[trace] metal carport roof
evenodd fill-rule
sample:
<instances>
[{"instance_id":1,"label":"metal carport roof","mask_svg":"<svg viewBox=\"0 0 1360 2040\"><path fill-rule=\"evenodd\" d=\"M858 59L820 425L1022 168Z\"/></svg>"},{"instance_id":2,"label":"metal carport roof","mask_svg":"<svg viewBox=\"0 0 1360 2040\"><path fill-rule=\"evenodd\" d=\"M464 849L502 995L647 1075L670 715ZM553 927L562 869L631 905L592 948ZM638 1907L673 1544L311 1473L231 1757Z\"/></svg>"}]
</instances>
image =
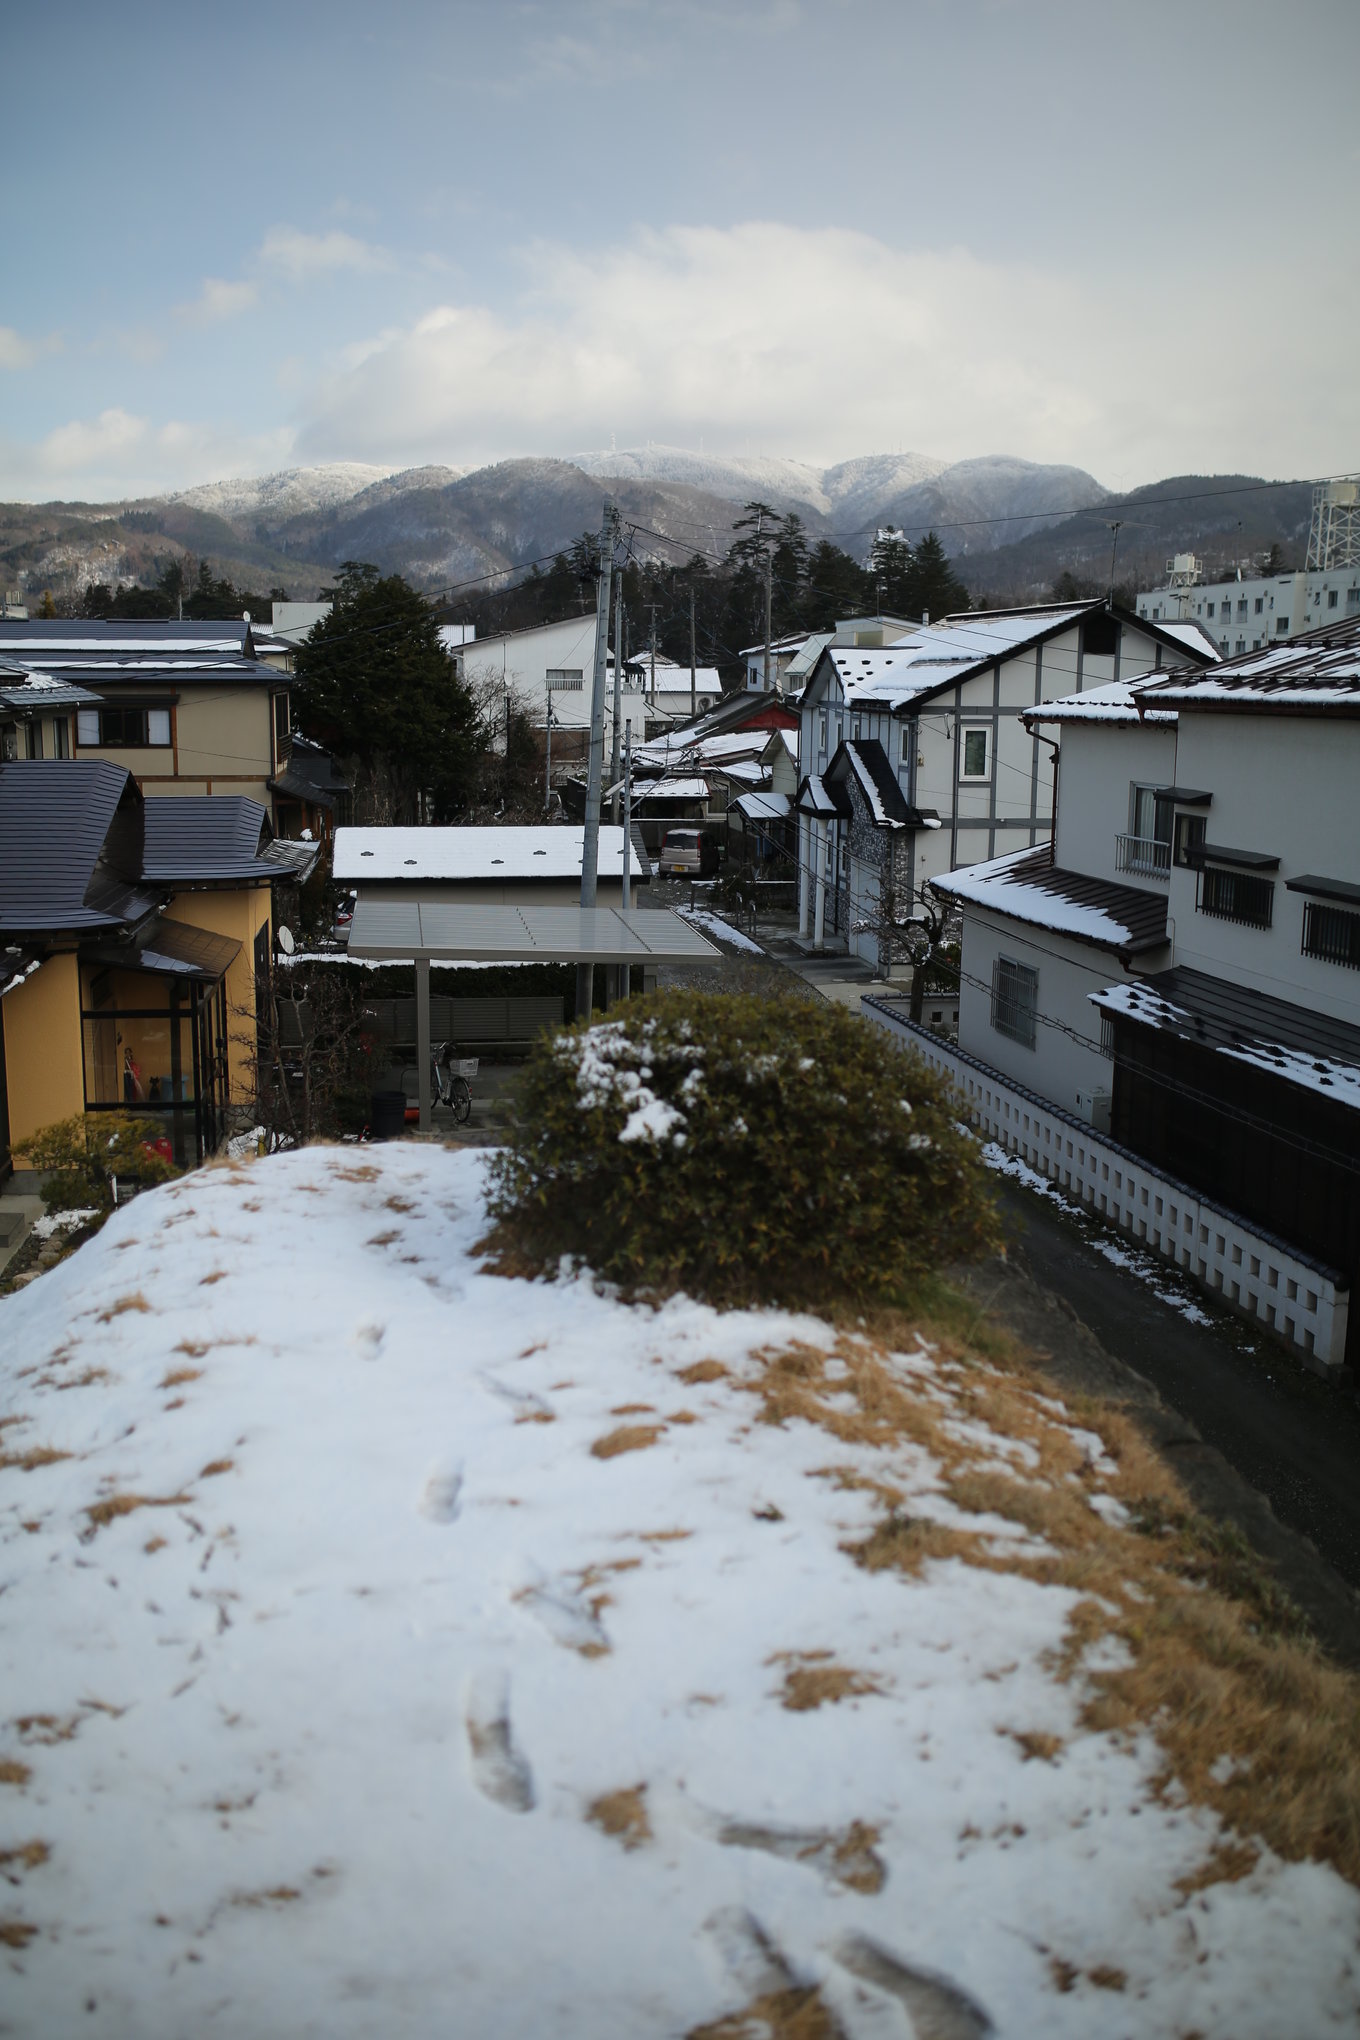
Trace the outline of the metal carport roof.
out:
<instances>
[{"instance_id":1,"label":"metal carport roof","mask_svg":"<svg viewBox=\"0 0 1360 2040\"><path fill-rule=\"evenodd\" d=\"M620 964L720 958L721 952L676 912L666 909L623 910L611 907L484 905L461 905L413 897L357 900L347 943L350 955L380 960L414 962L416 978L417 1045L420 1127L428 1130L431 1120L429 967L432 961L558 962Z\"/></svg>"}]
</instances>

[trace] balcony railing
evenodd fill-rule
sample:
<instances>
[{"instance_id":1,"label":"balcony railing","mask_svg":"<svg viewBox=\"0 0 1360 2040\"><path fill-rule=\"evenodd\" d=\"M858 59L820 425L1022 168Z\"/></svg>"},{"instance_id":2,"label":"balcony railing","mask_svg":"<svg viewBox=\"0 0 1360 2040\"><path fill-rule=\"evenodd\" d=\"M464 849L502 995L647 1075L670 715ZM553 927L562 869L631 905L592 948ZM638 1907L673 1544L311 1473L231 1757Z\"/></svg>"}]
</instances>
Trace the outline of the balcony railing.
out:
<instances>
[{"instance_id":1,"label":"balcony railing","mask_svg":"<svg viewBox=\"0 0 1360 2040\"><path fill-rule=\"evenodd\" d=\"M1116 864L1118 870L1169 882L1171 858L1171 844L1159 839L1129 834L1121 834L1116 836Z\"/></svg>"}]
</instances>

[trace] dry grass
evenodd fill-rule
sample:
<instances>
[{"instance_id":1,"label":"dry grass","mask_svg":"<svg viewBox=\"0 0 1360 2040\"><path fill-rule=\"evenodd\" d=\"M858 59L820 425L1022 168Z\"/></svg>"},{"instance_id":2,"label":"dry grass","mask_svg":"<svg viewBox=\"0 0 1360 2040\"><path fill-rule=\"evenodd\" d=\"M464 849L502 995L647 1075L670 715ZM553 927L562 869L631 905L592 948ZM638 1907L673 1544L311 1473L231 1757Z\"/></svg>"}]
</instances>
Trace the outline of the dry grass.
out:
<instances>
[{"instance_id":1,"label":"dry grass","mask_svg":"<svg viewBox=\"0 0 1360 2040\"><path fill-rule=\"evenodd\" d=\"M153 1308L140 1291L127 1294L117 1299L105 1310L98 1314L98 1322L105 1324L122 1315L130 1313L150 1314Z\"/></svg>"},{"instance_id":2,"label":"dry grass","mask_svg":"<svg viewBox=\"0 0 1360 2040\"><path fill-rule=\"evenodd\" d=\"M816 1987L795 1986L759 1995L735 2013L690 2029L685 2040L843 2040L841 2031Z\"/></svg>"},{"instance_id":3,"label":"dry grass","mask_svg":"<svg viewBox=\"0 0 1360 2040\"><path fill-rule=\"evenodd\" d=\"M203 1369L185 1367L169 1371L159 1385L162 1392L202 1378ZM198 1352L205 1352L207 1347L199 1347ZM188 1350L184 1345L176 1350Z\"/></svg>"},{"instance_id":4,"label":"dry grass","mask_svg":"<svg viewBox=\"0 0 1360 2040\"><path fill-rule=\"evenodd\" d=\"M414 1211L417 1207L413 1202L393 1193L384 1200L386 1208L398 1214L405 1214Z\"/></svg>"},{"instance_id":5,"label":"dry grass","mask_svg":"<svg viewBox=\"0 0 1360 2040\"><path fill-rule=\"evenodd\" d=\"M586 1818L608 1836L620 1840L625 1850L637 1849L653 1837L645 1806L646 1785L639 1785L596 1797L586 1808Z\"/></svg>"},{"instance_id":6,"label":"dry grass","mask_svg":"<svg viewBox=\"0 0 1360 2040\"><path fill-rule=\"evenodd\" d=\"M60 1392L92 1385L112 1378L107 1370L98 1366L88 1366L78 1375L63 1381L55 1380L51 1377L39 1377L39 1385L53 1385Z\"/></svg>"},{"instance_id":7,"label":"dry grass","mask_svg":"<svg viewBox=\"0 0 1360 2040\"><path fill-rule=\"evenodd\" d=\"M376 1181L381 1171L374 1165L366 1164L355 1164L350 1166L337 1166L332 1172L333 1177L340 1181L355 1183Z\"/></svg>"},{"instance_id":8,"label":"dry grass","mask_svg":"<svg viewBox=\"0 0 1360 2040\"><path fill-rule=\"evenodd\" d=\"M182 1493L161 1497L147 1496L131 1492L119 1492L87 1507L85 1513L95 1531L121 1517L143 1508L161 1508L187 1505L192 1497Z\"/></svg>"},{"instance_id":9,"label":"dry grass","mask_svg":"<svg viewBox=\"0 0 1360 2040\"><path fill-rule=\"evenodd\" d=\"M246 1892L234 1894L231 1900L232 1906L252 1909L272 1905L282 1905L298 1901L301 1897L300 1891L292 1887L282 1885L257 1892Z\"/></svg>"},{"instance_id":10,"label":"dry grass","mask_svg":"<svg viewBox=\"0 0 1360 2040\"><path fill-rule=\"evenodd\" d=\"M28 1471L69 1459L72 1455L67 1452L48 1447L34 1447L23 1453L0 1454L0 1470L15 1469Z\"/></svg>"},{"instance_id":11,"label":"dry grass","mask_svg":"<svg viewBox=\"0 0 1360 2040\"><path fill-rule=\"evenodd\" d=\"M655 1414L655 1409L653 1405L641 1402L631 1402L612 1407L610 1411L610 1415L621 1416L639 1414Z\"/></svg>"},{"instance_id":12,"label":"dry grass","mask_svg":"<svg viewBox=\"0 0 1360 2040\"><path fill-rule=\"evenodd\" d=\"M174 1350L191 1359L199 1359L206 1356L211 1351L212 1341L186 1339L178 1342ZM197 1378L192 1375L188 1375L184 1378Z\"/></svg>"},{"instance_id":13,"label":"dry grass","mask_svg":"<svg viewBox=\"0 0 1360 2040\"><path fill-rule=\"evenodd\" d=\"M713 1358L705 1358L678 1371L678 1379L688 1385L697 1385L728 1378L728 1369L720 1362Z\"/></svg>"},{"instance_id":14,"label":"dry grass","mask_svg":"<svg viewBox=\"0 0 1360 2040\"><path fill-rule=\"evenodd\" d=\"M163 1536L157 1535L147 1541L143 1548L146 1555L152 1555L159 1550L167 1546L167 1541Z\"/></svg>"},{"instance_id":15,"label":"dry grass","mask_svg":"<svg viewBox=\"0 0 1360 2040\"><path fill-rule=\"evenodd\" d=\"M514 1422L521 1425L530 1423L543 1424L549 1424L556 1421L555 1413L547 1409L533 1409L521 1413L515 1417Z\"/></svg>"},{"instance_id":16,"label":"dry grass","mask_svg":"<svg viewBox=\"0 0 1360 2040\"><path fill-rule=\"evenodd\" d=\"M8 1871L11 1865L33 1871L49 1859L51 1852L50 1846L44 1841L35 1839L20 1845L0 1850L0 1870Z\"/></svg>"},{"instance_id":17,"label":"dry grass","mask_svg":"<svg viewBox=\"0 0 1360 2040\"><path fill-rule=\"evenodd\" d=\"M1260 1859L1259 1851L1249 1843L1218 1843L1199 1867L1176 1881L1176 1888L1188 1897L1215 1884L1241 1881L1250 1875Z\"/></svg>"},{"instance_id":18,"label":"dry grass","mask_svg":"<svg viewBox=\"0 0 1360 2040\"><path fill-rule=\"evenodd\" d=\"M31 1768L23 1762L10 1758L0 1758L0 1784L22 1787L27 1784L31 1776Z\"/></svg>"},{"instance_id":19,"label":"dry grass","mask_svg":"<svg viewBox=\"0 0 1360 2040\"><path fill-rule=\"evenodd\" d=\"M201 1469L199 1477L204 1478L222 1475L232 1470L235 1462L229 1458L214 1460L208 1463Z\"/></svg>"},{"instance_id":20,"label":"dry grass","mask_svg":"<svg viewBox=\"0 0 1360 2040\"><path fill-rule=\"evenodd\" d=\"M26 1415L14 1414L0 1417L0 1431L13 1426L22 1424L32 1421Z\"/></svg>"},{"instance_id":21,"label":"dry grass","mask_svg":"<svg viewBox=\"0 0 1360 2040\"><path fill-rule=\"evenodd\" d=\"M201 1279L200 1286L210 1286L226 1278L227 1270L216 1270L210 1272Z\"/></svg>"},{"instance_id":22,"label":"dry grass","mask_svg":"<svg viewBox=\"0 0 1360 2040\"><path fill-rule=\"evenodd\" d=\"M24 1741L30 1744L53 1746L73 1740L80 1727L80 1715L60 1717L51 1714L42 1713L16 1717L12 1724Z\"/></svg>"},{"instance_id":23,"label":"dry grass","mask_svg":"<svg viewBox=\"0 0 1360 2040\"><path fill-rule=\"evenodd\" d=\"M1038 1759L1053 1763L1065 1747L1063 1738L1044 1731L1002 1731L1008 1734L1020 1749L1024 1762Z\"/></svg>"},{"instance_id":24,"label":"dry grass","mask_svg":"<svg viewBox=\"0 0 1360 2040\"><path fill-rule=\"evenodd\" d=\"M401 1233L393 1228L379 1233L368 1240L367 1244L372 1247L387 1247L401 1239Z\"/></svg>"},{"instance_id":25,"label":"dry grass","mask_svg":"<svg viewBox=\"0 0 1360 2040\"><path fill-rule=\"evenodd\" d=\"M803 1653L778 1653L766 1662L787 1665L781 1696L781 1706L790 1711L810 1711L854 1696L881 1693L882 1687L872 1678L834 1662L829 1651Z\"/></svg>"},{"instance_id":26,"label":"dry grass","mask_svg":"<svg viewBox=\"0 0 1360 2040\"><path fill-rule=\"evenodd\" d=\"M21 1951L38 1933L37 1927L27 1922L11 1917L0 1918L0 1945Z\"/></svg>"},{"instance_id":27,"label":"dry grass","mask_svg":"<svg viewBox=\"0 0 1360 2040\"><path fill-rule=\"evenodd\" d=\"M1261 1836L1287 1860L1320 1859L1360 1885L1360 1679L1327 1663L1310 1644L1300 1617L1235 1531L1197 1516L1176 1479L1124 1414L1107 1404L1074 1397L1065 1411L1052 1406L1051 1388L1016 1342L986 1331L970 1343L959 1336L960 1310L951 1305L923 1318L881 1311L839 1335L832 1353L800 1344L759 1354L760 1375L744 1385L758 1397L763 1422L811 1422L847 1444L895 1453L914 1446L928 1452L952 1509L1013 1524L1023 1541L905 1512L891 1474L833 1466L820 1471L843 1486L877 1489L887 1506L875 1529L844 1547L859 1565L914 1576L930 1563L949 1559L1073 1590L1078 1596L1054 1673L1083 1680L1082 1725L1095 1732L1155 1732L1166 1757L1166 1776L1241 1835ZM1122 1643L1127 1662L1114 1670L1086 1670L1091 1645ZM921 1336L933 1342L929 1374L908 1373L892 1355L915 1353ZM1114 1498L1129 1512L1128 1524L1108 1523L1090 1504L1096 1492ZM998 1450L959 1432L959 1419L993 1432ZM1050 1760L1056 1753L1031 1737L1028 1755ZM1095 1435L1101 1450L1073 1434L1074 1426ZM1018 1440L1023 1456L1000 1450Z\"/></svg>"},{"instance_id":28,"label":"dry grass","mask_svg":"<svg viewBox=\"0 0 1360 2040\"><path fill-rule=\"evenodd\" d=\"M628 1452L644 1449L654 1444L664 1431L665 1425L658 1423L647 1425L628 1425L620 1426L595 1441L590 1448L592 1455L601 1459L607 1459Z\"/></svg>"},{"instance_id":29,"label":"dry grass","mask_svg":"<svg viewBox=\"0 0 1360 2040\"><path fill-rule=\"evenodd\" d=\"M694 1533L690 1530L678 1528L671 1528L645 1533L637 1533L639 1540L646 1543L662 1543L682 1541L691 1537Z\"/></svg>"},{"instance_id":30,"label":"dry grass","mask_svg":"<svg viewBox=\"0 0 1360 2040\"><path fill-rule=\"evenodd\" d=\"M886 1881L886 1869L874 1846L881 1837L877 1827L856 1820L836 1840L832 1853L833 1873L839 1883L862 1894L874 1895L882 1889Z\"/></svg>"}]
</instances>

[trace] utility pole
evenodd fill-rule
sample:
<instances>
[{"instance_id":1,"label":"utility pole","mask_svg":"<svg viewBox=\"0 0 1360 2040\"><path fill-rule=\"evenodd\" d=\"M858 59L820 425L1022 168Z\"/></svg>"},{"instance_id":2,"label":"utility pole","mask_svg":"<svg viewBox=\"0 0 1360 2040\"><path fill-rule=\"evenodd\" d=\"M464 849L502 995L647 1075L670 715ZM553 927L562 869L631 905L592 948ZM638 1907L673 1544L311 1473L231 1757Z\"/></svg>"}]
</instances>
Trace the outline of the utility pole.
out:
<instances>
[{"instance_id":1,"label":"utility pole","mask_svg":"<svg viewBox=\"0 0 1360 2040\"><path fill-rule=\"evenodd\" d=\"M696 595L692 576L690 586L690 661L691 683L691 719L697 714L696 628L695 613Z\"/></svg>"},{"instance_id":2,"label":"utility pole","mask_svg":"<svg viewBox=\"0 0 1360 2040\"><path fill-rule=\"evenodd\" d=\"M620 774L620 724L622 693L623 629L623 577L621 572L617 579L615 592L613 726L610 779L612 787L617 788ZM615 790L611 804L611 819L617 824L619 796Z\"/></svg>"},{"instance_id":3,"label":"utility pole","mask_svg":"<svg viewBox=\"0 0 1360 2040\"><path fill-rule=\"evenodd\" d=\"M1111 530L1113 535L1110 573L1109 600L1113 604L1115 561L1117 550L1118 533L1124 520L1120 519L1110 522L1108 526Z\"/></svg>"},{"instance_id":4,"label":"utility pole","mask_svg":"<svg viewBox=\"0 0 1360 2040\"><path fill-rule=\"evenodd\" d=\"M592 690L590 740L580 902L581 908L593 910L597 903L598 851L602 783L605 675L613 561L619 526L618 510L605 505L599 541L599 575L597 585L595 651ZM593 964L589 960L578 962L576 984L576 1017L589 1017L593 1000Z\"/></svg>"},{"instance_id":5,"label":"utility pole","mask_svg":"<svg viewBox=\"0 0 1360 2040\"><path fill-rule=\"evenodd\" d=\"M545 812L549 809L551 800L551 735L553 723L553 713L550 687L547 691L546 750L545 781Z\"/></svg>"},{"instance_id":6,"label":"utility pole","mask_svg":"<svg viewBox=\"0 0 1360 2040\"><path fill-rule=\"evenodd\" d=\"M771 690L771 631L772 609L772 550L767 549L765 556L765 628L764 651L764 688L767 693Z\"/></svg>"},{"instance_id":7,"label":"utility pole","mask_svg":"<svg viewBox=\"0 0 1360 2040\"><path fill-rule=\"evenodd\" d=\"M651 621L650 634L650 683L651 705L655 710L656 698L655 673L656 645L656 615L657 605L654 601L650 606Z\"/></svg>"}]
</instances>

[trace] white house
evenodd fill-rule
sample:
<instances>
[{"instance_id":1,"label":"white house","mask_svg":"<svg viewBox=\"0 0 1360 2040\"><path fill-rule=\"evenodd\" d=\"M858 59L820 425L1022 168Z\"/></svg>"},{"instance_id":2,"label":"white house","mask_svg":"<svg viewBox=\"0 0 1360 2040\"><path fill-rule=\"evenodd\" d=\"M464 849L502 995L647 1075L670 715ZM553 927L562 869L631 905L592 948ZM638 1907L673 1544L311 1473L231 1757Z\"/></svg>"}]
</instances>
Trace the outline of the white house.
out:
<instances>
[{"instance_id":1,"label":"white house","mask_svg":"<svg viewBox=\"0 0 1360 2040\"><path fill-rule=\"evenodd\" d=\"M1100 601L957 614L878 647L832 644L824 650L800 699L799 888L800 932L817 947L843 942L872 963L884 962L882 924L888 887L897 919L931 878L1011 848L1032 848L1052 833L1052 748L1018 721L1021 709L1187 658L1184 639ZM1198 658L1207 663L1214 655L1206 643Z\"/></svg>"},{"instance_id":2,"label":"white house","mask_svg":"<svg viewBox=\"0 0 1360 2040\"><path fill-rule=\"evenodd\" d=\"M664 656L644 650L625 660L625 672L632 686L642 688L647 698L649 724L653 726L680 722L707 712L721 701L723 690L719 670L710 666L696 666L691 680L691 668Z\"/></svg>"},{"instance_id":3,"label":"white house","mask_svg":"<svg viewBox=\"0 0 1360 2040\"><path fill-rule=\"evenodd\" d=\"M1183 668L1028 710L1025 724L1058 732L1061 748L1055 843L937 878L934 888L964 908L958 1067L977 1119L1156 1252L1162 1253L1313 1360L1331 1366L1360 1358L1360 1332L1348 1327L1350 1292L1360 1274L1360 744L1360 618L1203 670Z\"/></svg>"},{"instance_id":4,"label":"white house","mask_svg":"<svg viewBox=\"0 0 1360 2040\"><path fill-rule=\"evenodd\" d=\"M554 729L580 735L589 732L597 622L593 612L567 620L491 636L450 648L462 675L481 701L494 728L497 703L508 700L523 711L537 728L546 728L550 704ZM632 676L625 673L621 693L621 723L632 729L634 745L643 739L649 709L643 690ZM606 747L613 742L613 687L611 671L607 685L604 714Z\"/></svg>"}]
</instances>

